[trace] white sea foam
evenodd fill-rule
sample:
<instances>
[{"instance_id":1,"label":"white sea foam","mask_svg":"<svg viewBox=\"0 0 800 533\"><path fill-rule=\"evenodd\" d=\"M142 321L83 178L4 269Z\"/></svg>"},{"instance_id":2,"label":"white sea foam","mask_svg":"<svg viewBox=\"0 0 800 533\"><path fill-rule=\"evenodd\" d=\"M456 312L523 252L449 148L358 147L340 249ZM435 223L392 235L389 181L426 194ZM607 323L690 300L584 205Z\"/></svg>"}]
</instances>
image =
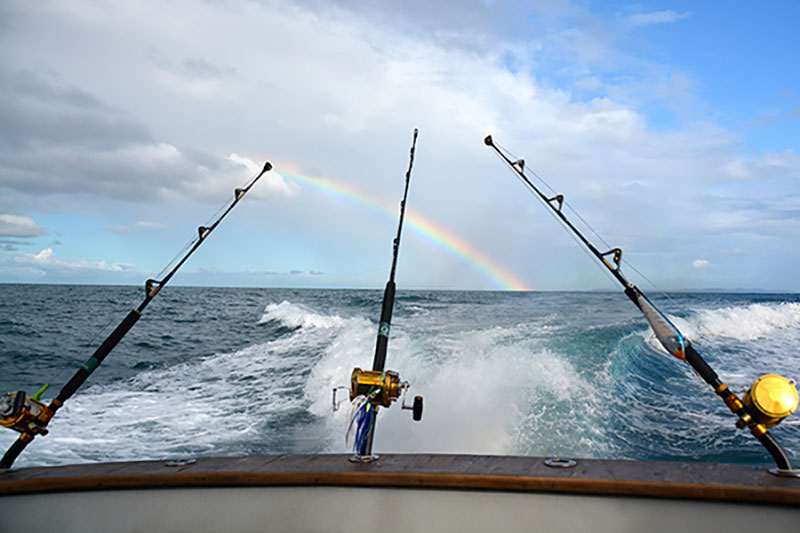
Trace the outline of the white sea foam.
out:
<instances>
[{"instance_id":1,"label":"white sea foam","mask_svg":"<svg viewBox=\"0 0 800 533\"><path fill-rule=\"evenodd\" d=\"M494 328L428 337L406 329L407 325L400 321L392 331L387 368L399 370L402 379L411 382L408 404L415 395L423 395L425 405L422 423L412 422L410 412L399 409L399 404L380 411L374 447L376 451L393 452L488 453L517 453L533 446L521 428L549 430L562 423L558 412L546 413L538 407L558 402L569 403L575 401L584 404L592 389L563 357L531 345L531 339L522 335L518 328ZM337 385L346 385L353 366L366 367L371 360L375 332L373 327L353 327L343 329L336 342L330 345L313 369L306 388L312 412L327 419L328 451L345 452L344 434L347 423L346 408L332 414L331 389ZM531 419L533 411L545 417L539 424ZM365 353L364 344L371 349Z\"/></svg>"},{"instance_id":2,"label":"white sea foam","mask_svg":"<svg viewBox=\"0 0 800 533\"><path fill-rule=\"evenodd\" d=\"M27 459L38 456L37 463L56 464L102 460L126 460L191 454L208 455L230 453L237 441L258 440L258 429L274 417L309 412L326 420L330 418L332 386L348 384L353 366L369 367L376 326L365 318L347 318L319 313L309 307L285 301L267 306L261 323L275 320L288 327L298 329L290 334L231 353L219 353L164 369L142 371L130 380L107 385L89 385L65 405L51 424L51 435L32 444L40 451L24 455L18 464L25 465ZM334 437L329 427L313 437L318 450Z\"/></svg>"},{"instance_id":3,"label":"white sea foam","mask_svg":"<svg viewBox=\"0 0 800 533\"><path fill-rule=\"evenodd\" d=\"M795 330L800 328L800 303L788 303L770 304L754 303L743 306L698 311L695 327L700 335L708 335L741 340L752 340L766 337L778 333L782 330Z\"/></svg>"},{"instance_id":4,"label":"white sea foam","mask_svg":"<svg viewBox=\"0 0 800 533\"><path fill-rule=\"evenodd\" d=\"M800 303L784 303L770 304L754 303L740 306L729 306L713 309L701 309L686 318L668 315L669 319L685 337L695 344L712 344L728 341L739 341L746 344L759 341L758 347L762 349L767 348L795 352L797 342L800 338ZM646 342L650 347L664 354L669 355L649 328L643 334Z\"/></svg>"},{"instance_id":5,"label":"white sea foam","mask_svg":"<svg viewBox=\"0 0 800 533\"><path fill-rule=\"evenodd\" d=\"M279 322L288 327L295 328L302 327L330 328L341 327L345 321L341 317L334 315L323 315L304 305L284 301L279 304L270 304L266 307L265 312L260 321L261 323L265 323L274 320Z\"/></svg>"},{"instance_id":6,"label":"white sea foam","mask_svg":"<svg viewBox=\"0 0 800 533\"><path fill-rule=\"evenodd\" d=\"M341 343L341 335L353 321L319 315L295 305L284 303L269 309L266 314L281 317L285 323L305 325L303 331L231 353L219 353L168 368L141 372L129 381L102 386L91 385L68 402L51 424L52 435L33 445L46 447L42 456L53 463L161 457L188 453L211 454L224 452L272 416L305 410L303 375L311 361L297 355L318 350L321 345ZM367 321L354 320L361 328Z\"/></svg>"},{"instance_id":7,"label":"white sea foam","mask_svg":"<svg viewBox=\"0 0 800 533\"><path fill-rule=\"evenodd\" d=\"M285 341L275 341L262 345L256 345L234 353L213 355L202 360L183 364L164 370L142 372L131 381L103 386L91 386L69 401L54 420L52 435L41 442L55 457L57 450L70 449L81 460L121 460L139 458L166 457L176 453L220 453L275 412L303 408L297 394L282 394L292 379L292 364L280 358Z\"/></svg>"},{"instance_id":8,"label":"white sea foam","mask_svg":"<svg viewBox=\"0 0 800 533\"><path fill-rule=\"evenodd\" d=\"M505 320L492 320L495 308L454 309L449 305L411 306L410 313L397 313L392 327L387 364L413 385L408 395L425 397L424 419L418 424L397 404L380 412L374 451L526 454L607 457L636 451L635 433L668 435L686 430L678 422L670 429L676 406L650 391L648 381L662 378L633 363L611 376L602 365L604 353L591 352L596 343L636 350L640 336L656 348L658 344L643 322L623 325L601 323L590 329L590 343L571 333L543 305L541 313L532 313L515 298L511 311L531 315L530 321L506 324ZM247 347L235 351L207 354L169 367L140 371L133 378L104 384L88 383L53 419L50 436L36 439L17 464L61 464L73 462L248 453L350 452L345 445L346 409L332 413L332 388L348 385L353 367L371 368L377 330L372 312L346 303L331 311L321 311L298 300L267 305ZM800 303L753 304L694 311L685 318L669 317L736 390L744 390L760 371L800 370L794 354L800 337ZM695 426L707 427L712 438L723 424L712 409ZM696 383L699 396L706 389L702 381L673 376L677 383L668 391ZM608 399L631 385L621 408ZM16 435L0 432L0 444L7 447ZM661 444L651 444L658 455ZM567 323L579 330L581 323Z\"/></svg>"}]
</instances>

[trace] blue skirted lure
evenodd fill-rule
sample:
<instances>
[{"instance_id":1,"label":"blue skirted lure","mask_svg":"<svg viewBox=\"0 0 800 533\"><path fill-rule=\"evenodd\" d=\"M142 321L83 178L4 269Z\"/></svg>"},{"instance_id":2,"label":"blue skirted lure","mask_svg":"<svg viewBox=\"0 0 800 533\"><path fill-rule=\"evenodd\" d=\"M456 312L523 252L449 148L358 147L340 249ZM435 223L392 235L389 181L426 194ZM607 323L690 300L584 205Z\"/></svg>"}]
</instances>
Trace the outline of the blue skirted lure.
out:
<instances>
[{"instance_id":1,"label":"blue skirted lure","mask_svg":"<svg viewBox=\"0 0 800 533\"><path fill-rule=\"evenodd\" d=\"M365 448L374 427L374 418L371 413L375 408L366 396L358 395L351 403L351 407L350 422L345 437L346 443L352 446L354 455L360 459L365 453Z\"/></svg>"}]
</instances>

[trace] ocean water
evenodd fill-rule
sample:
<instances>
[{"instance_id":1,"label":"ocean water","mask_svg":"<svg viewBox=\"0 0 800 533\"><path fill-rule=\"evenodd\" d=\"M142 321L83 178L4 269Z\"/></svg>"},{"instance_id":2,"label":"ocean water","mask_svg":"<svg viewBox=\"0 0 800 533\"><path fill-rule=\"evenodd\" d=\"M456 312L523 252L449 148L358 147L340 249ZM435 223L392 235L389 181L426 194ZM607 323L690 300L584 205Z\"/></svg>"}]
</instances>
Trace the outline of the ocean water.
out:
<instances>
[{"instance_id":1,"label":"ocean water","mask_svg":"<svg viewBox=\"0 0 800 533\"><path fill-rule=\"evenodd\" d=\"M380 411L374 448L376 452L429 452L726 462L763 465L773 462L754 438L734 425L735 419L708 386L684 363L663 352L636 308L621 293L398 291L386 365L411 383L410 395L423 395L426 407L421 423L397 405ZM50 423L50 435L35 438L14 466L50 465L100 461L281 453L346 453L347 401L335 413L332 407L332 388L347 385L353 367L371 368L382 290L318 290L169 287L150 303L139 322ZM48 402L109 333L144 298L143 288L106 286L0 285L0 390L34 392L46 382L52 386L43 396ZM675 293L649 296L693 342L722 379L740 394L762 373L775 372L791 378L800 378L800 294ZM800 415L795 415L771 431L791 456L800 464ZM7 448L18 434L0 427L0 447Z\"/></svg>"}]
</instances>

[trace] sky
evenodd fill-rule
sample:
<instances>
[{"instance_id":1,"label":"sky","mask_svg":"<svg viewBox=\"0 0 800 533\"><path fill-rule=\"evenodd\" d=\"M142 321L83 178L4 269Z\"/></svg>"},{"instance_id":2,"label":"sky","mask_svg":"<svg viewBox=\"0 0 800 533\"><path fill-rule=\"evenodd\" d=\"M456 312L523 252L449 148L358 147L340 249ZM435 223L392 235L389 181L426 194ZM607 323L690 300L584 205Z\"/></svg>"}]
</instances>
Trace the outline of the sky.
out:
<instances>
[{"instance_id":1,"label":"sky","mask_svg":"<svg viewBox=\"0 0 800 533\"><path fill-rule=\"evenodd\" d=\"M382 288L388 277L413 129L419 129L396 279L399 289L552 290L610 290L619 288L482 141L489 134L566 199L580 228L599 249L623 248L624 273L643 288L797 291L800 256L800 71L800 3L776 2L457 1L308 0L28 1L0 2L0 282L138 284L159 274L233 196L269 160L273 165L174 277L173 284L218 286Z\"/></svg>"}]
</instances>

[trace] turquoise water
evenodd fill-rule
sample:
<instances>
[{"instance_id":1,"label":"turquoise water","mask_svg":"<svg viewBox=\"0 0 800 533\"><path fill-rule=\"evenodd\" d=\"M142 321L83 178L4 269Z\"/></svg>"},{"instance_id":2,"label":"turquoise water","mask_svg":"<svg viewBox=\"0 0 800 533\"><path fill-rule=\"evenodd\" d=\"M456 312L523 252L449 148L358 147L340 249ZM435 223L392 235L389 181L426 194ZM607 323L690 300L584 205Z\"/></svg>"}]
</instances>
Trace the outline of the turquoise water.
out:
<instances>
[{"instance_id":1,"label":"turquoise water","mask_svg":"<svg viewBox=\"0 0 800 533\"><path fill-rule=\"evenodd\" d=\"M376 452L433 452L704 461L768 464L772 461L749 434L734 427L734 417L687 365L661 351L639 312L622 293L398 291L386 365L412 384L410 394L425 397L424 419L418 423L396 405L380 412L375 443ZM353 367L371 368L382 291L202 288L167 287L152 301L135 327L51 422L49 436L38 437L18 459L16 466L174 457L282 453L344 453L348 406L332 411L332 388L347 385ZM52 383L44 398L52 397L109 333L145 297L142 287L0 285L0 390L34 392L44 383ZM651 299L673 320L722 378L741 395L758 376L771 371L793 378L800 376L800 294L677 293ZM800 462L800 414L771 431L796 462ZM9 446L17 434L5 429L0 432L0 448Z\"/></svg>"}]
</instances>

